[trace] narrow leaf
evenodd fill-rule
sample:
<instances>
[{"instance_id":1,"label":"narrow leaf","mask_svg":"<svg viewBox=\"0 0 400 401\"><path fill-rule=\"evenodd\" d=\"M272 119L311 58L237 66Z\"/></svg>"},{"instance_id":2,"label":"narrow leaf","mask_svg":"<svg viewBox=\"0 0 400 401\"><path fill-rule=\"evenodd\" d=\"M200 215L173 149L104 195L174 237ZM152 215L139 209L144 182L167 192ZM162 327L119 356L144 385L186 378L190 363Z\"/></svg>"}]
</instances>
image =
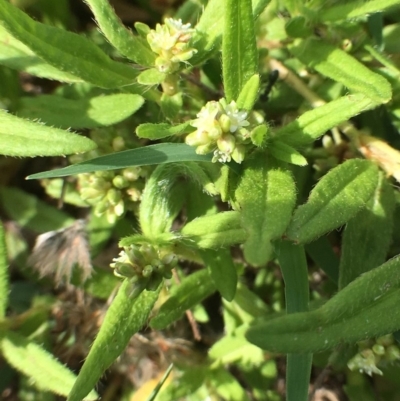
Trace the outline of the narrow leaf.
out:
<instances>
[{"instance_id":1,"label":"narrow leaf","mask_svg":"<svg viewBox=\"0 0 400 401\"><path fill-rule=\"evenodd\" d=\"M191 64L196 65L208 60L213 52L217 52L220 48L224 26L223 22L225 18L225 2L220 0L210 0L201 16L196 28L197 34L195 34L194 43L194 47L199 50L198 53L191 58ZM271 0L252 0L253 17L256 19L268 4Z\"/></svg>"},{"instance_id":2,"label":"narrow leaf","mask_svg":"<svg viewBox=\"0 0 400 401\"><path fill-rule=\"evenodd\" d=\"M283 241L278 243L277 250L278 259L281 269L285 285L286 310L287 314L307 311L309 299L308 270L306 258L303 246L297 246ZM286 386L287 401L307 401L308 397L308 391L312 362L312 354L288 354L287 359Z\"/></svg>"},{"instance_id":3,"label":"narrow leaf","mask_svg":"<svg viewBox=\"0 0 400 401\"><path fill-rule=\"evenodd\" d=\"M301 62L314 69L323 75L343 84L351 91L363 94L378 104L381 103L387 103L391 98L391 87L388 81L382 76L372 71L366 67L356 59L344 51L319 39L310 38L305 40L297 41L295 45L291 46L290 50Z\"/></svg>"},{"instance_id":4,"label":"narrow leaf","mask_svg":"<svg viewBox=\"0 0 400 401\"><path fill-rule=\"evenodd\" d=\"M259 94L260 82L260 76L257 74L255 74L246 82L241 91L236 102L239 109L244 109L250 111L252 110L255 103L257 99Z\"/></svg>"},{"instance_id":5,"label":"narrow leaf","mask_svg":"<svg viewBox=\"0 0 400 401\"><path fill-rule=\"evenodd\" d=\"M159 291L143 291L137 298L131 298L127 295L131 284L126 279L121 286L116 296L108 310L98 334L91 348L88 356L68 397L68 401L80 401L95 387L98 381L106 370L122 353L133 335L143 327L158 297Z\"/></svg>"},{"instance_id":6,"label":"narrow leaf","mask_svg":"<svg viewBox=\"0 0 400 401\"><path fill-rule=\"evenodd\" d=\"M374 13L386 10L399 5L398 0L374 0L370 1L355 1L341 2L340 4L329 7L324 7L319 11L317 15L317 19L322 22L333 22L338 21L342 19L352 19Z\"/></svg>"},{"instance_id":7,"label":"narrow leaf","mask_svg":"<svg viewBox=\"0 0 400 401\"><path fill-rule=\"evenodd\" d=\"M342 343L350 343L394 332L400 328L400 312L398 306L400 299L400 279L397 273L400 266L400 257L397 256L384 264L357 278L321 307L313 311L294 314L275 318L264 322L260 321L250 328L246 336L253 343L265 349L276 352L312 352L330 348Z\"/></svg>"},{"instance_id":8,"label":"narrow leaf","mask_svg":"<svg viewBox=\"0 0 400 401\"><path fill-rule=\"evenodd\" d=\"M359 114L364 111L375 108L377 104L363 94L356 94L345 96L330 102L313 110L308 111L303 114L293 122L278 130L275 134L276 138L293 147L301 147L312 143L328 130L349 119Z\"/></svg>"},{"instance_id":9,"label":"narrow leaf","mask_svg":"<svg viewBox=\"0 0 400 401\"><path fill-rule=\"evenodd\" d=\"M247 261L252 264L258 266L265 264L273 257L273 247L270 241L281 237L289 223L295 203L296 196L295 185L291 174L287 168L260 152L243 164L245 168L236 190L235 197L241 209L242 227L246 230L248 237L244 245L244 254Z\"/></svg>"},{"instance_id":10,"label":"narrow leaf","mask_svg":"<svg viewBox=\"0 0 400 401\"><path fill-rule=\"evenodd\" d=\"M183 242L189 246L194 245L199 248L212 249L216 249L244 242L248 236L245 231L241 226L241 220L240 213L236 211L228 211L197 218L186 224L181 231L181 235L183 236Z\"/></svg>"},{"instance_id":11,"label":"narrow leaf","mask_svg":"<svg viewBox=\"0 0 400 401\"><path fill-rule=\"evenodd\" d=\"M44 60L39 57L20 41L16 39L0 25L0 64L16 70L26 72L34 76L70 83L83 82L80 78L56 68L51 65L47 64Z\"/></svg>"},{"instance_id":12,"label":"narrow leaf","mask_svg":"<svg viewBox=\"0 0 400 401\"><path fill-rule=\"evenodd\" d=\"M181 284L175 287L171 290L171 294L167 301L161 306L157 314L150 322L150 326L155 329L160 330L165 328L182 317L186 310L190 309L212 294L215 290L215 286L207 269L203 269L194 273L182 280Z\"/></svg>"},{"instance_id":13,"label":"narrow leaf","mask_svg":"<svg viewBox=\"0 0 400 401\"><path fill-rule=\"evenodd\" d=\"M28 340L16 333L8 332L1 337L0 344L2 354L9 364L25 375L30 378L32 384L41 391L49 391L60 395L67 396L74 384L76 378L74 374L40 346L32 341ZM96 400L99 396L91 389L80 399L89 400Z\"/></svg>"},{"instance_id":14,"label":"narrow leaf","mask_svg":"<svg viewBox=\"0 0 400 401\"><path fill-rule=\"evenodd\" d=\"M225 95L228 102L236 100L247 82L257 72L258 62L258 54L256 46L253 15L252 9L251 0L225 0L224 30L222 50L223 76Z\"/></svg>"},{"instance_id":15,"label":"narrow leaf","mask_svg":"<svg viewBox=\"0 0 400 401\"><path fill-rule=\"evenodd\" d=\"M235 295L237 286L238 278L236 268L232 260L229 250L221 249L217 251L213 250L203 250L199 252L207 268L209 269L211 277L217 289L225 300L232 301Z\"/></svg>"},{"instance_id":16,"label":"narrow leaf","mask_svg":"<svg viewBox=\"0 0 400 401\"><path fill-rule=\"evenodd\" d=\"M372 196L368 202L365 209L361 211L347 223L343 236L340 266L340 276L339 287L343 288L360 275L382 264L385 260L391 243L393 227L393 215L395 203L393 189L382 172L379 175L379 180Z\"/></svg>"},{"instance_id":17,"label":"narrow leaf","mask_svg":"<svg viewBox=\"0 0 400 401\"><path fill-rule=\"evenodd\" d=\"M60 177L73 175L97 171L104 171L120 169L127 167L171 163L183 161L203 161L211 162L212 155L199 155L195 153L195 149L185 144L167 143L162 143L115 153L72 165L67 167L31 175L26 179L36 179Z\"/></svg>"},{"instance_id":18,"label":"narrow leaf","mask_svg":"<svg viewBox=\"0 0 400 401\"><path fill-rule=\"evenodd\" d=\"M190 125L190 121L185 123L174 126L164 123L157 124L149 123L145 123L138 126L136 130L136 133L139 138L144 138L152 140L156 140L171 136L177 135L178 136L187 133L191 132L195 129Z\"/></svg>"},{"instance_id":19,"label":"narrow leaf","mask_svg":"<svg viewBox=\"0 0 400 401\"><path fill-rule=\"evenodd\" d=\"M9 186L0 188L0 200L1 206L9 218L16 222L21 226L29 229L38 233L43 233L69 226L74 223L74 220L64 212L46 202L40 200L35 196L14 187Z\"/></svg>"},{"instance_id":20,"label":"narrow leaf","mask_svg":"<svg viewBox=\"0 0 400 401\"><path fill-rule=\"evenodd\" d=\"M91 42L80 35L34 21L25 13L4 0L0 0L0 24L16 38L49 64L61 70L69 73L85 81L104 88L115 88L126 86L129 91L134 91L133 83L138 74L135 70L128 66L111 60L103 51Z\"/></svg>"},{"instance_id":21,"label":"narrow leaf","mask_svg":"<svg viewBox=\"0 0 400 401\"><path fill-rule=\"evenodd\" d=\"M6 311L8 305L9 285L9 281L8 262L6 245L5 240L5 234L3 225L0 221L0 319L3 319L5 317Z\"/></svg>"},{"instance_id":22,"label":"narrow leaf","mask_svg":"<svg viewBox=\"0 0 400 401\"><path fill-rule=\"evenodd\" d=\"M281 141L274 141L269 144L268 149L272 156L279 160L289 163L301 166L304 166L308 164L306 158L302 155L296 150L290 146Z\"/></svg>"},{"instance_id":23,"label":"narrow leaf","mask_svg":"<svg viewBox=\"0 0 400 401\"><path fill-rule=\"evenodd\" d=\"M203 187L211 183L211 179L202 167L194 163L172 163L158 166L147 181L145 188L142 195L139 213L139 219L141 228L144 235L148 238L154 239L158 237L162 234L170 231L173 222L182 207L185 200L184 193L185 178L198 183Z\"/></svg>"},{"instance_id":24,"label":"narrow leaf","mask_svg":"<svg viewBox=\"0 0 400 401\"><path fill-rule=\"evenodd\" d=\"M306 251L312 260L316 263L319 268L323 270L326 275L334 282L332 283L338 284L339 278L339 258L335 253L332 246L329 242L325 236L317 239L317 240L310 243L305 246Z\"/></svg>"},{"instance_id":25,"label":"narrow leaf","mask_svg":"<svg viewBox=\"0 0 400 401\"><path fill-rule=\"evenodd\" d=\"M137 80L140 84L152 86L161 84L166 78L166 74L161 72L157 69L155 68L151 68L140 73L138 76Z\"/></svg>"},{"instance_id":26,"label":"narrow leaf","mask_svg":"<svg viewBox=\"0 0 400 401\"><path fill-rule=\"evenodd\" d=\"M95 17L97 24L108 40L120 53L136 63L143 66L153 66L155 61L155 53L152 52L148 44L143 38L133 35L133 33L124 26L112 8L108 0L85 0L85 1L91 9Z\"/></svg>"},{"instance_id":27,"label":"narrow leaf","mask_svg":"<svg viewBox=\"0 0 400 401\"><path fill-rule=\"evenodd\" d=\"M298 243L306 243L344 224L363 208L375 189L377 185L379 175L377 166L368 161L359 159L353 159L345 162L339 166L333 169L321 179L312 191L306 204L299 206L295 212L286 234L288 238Z\"/></svg>"},{"instance_id":28,"label":"narrow leaf","mask_svg":"<svg viewBox=\"0 0 400 401\"><path fill-rule=\"evenodd\" d=\"M27 157L40 156L57 156L69 154L85 152L96 148L97 146L92 140L70 132L55 128L48 127L42 124L22 119L9 114L4 111L0 111L0 135L2 146L1 145L0 153L7 156Z\"/></svg>"},{"instance_id":29,"label":"narrow leaf","mask_svg":"<svg viewBox=\"0 0 400 401\"><path fill-rule=\"evenodd\" d=\"M127 118L139 109L143 103L143 97L133 94L113 94L109 95L78 99L69 99L54 95L42 95L35 97L23 97L20 102L19 116L31 119L39 118L42 121L48 124L63 128L93 128L112 125L122 121Z\"/></svg>"}]
</instances>

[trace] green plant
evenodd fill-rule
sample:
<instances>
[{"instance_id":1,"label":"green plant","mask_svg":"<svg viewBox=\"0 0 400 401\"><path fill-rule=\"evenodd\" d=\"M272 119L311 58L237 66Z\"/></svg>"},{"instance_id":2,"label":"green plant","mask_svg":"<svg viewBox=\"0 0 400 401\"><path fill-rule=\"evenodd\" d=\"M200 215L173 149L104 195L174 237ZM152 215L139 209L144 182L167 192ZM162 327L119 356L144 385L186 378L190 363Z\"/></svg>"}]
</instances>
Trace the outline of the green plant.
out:
<instances>
[{"instance_id":1,"label":"green plant","mask_svg":"<svg viewBox=\"0 0 400 401\"><path fill-rule=\"evenodd\" d=\"M400 259L395 245L399 198L391 177L400 180L398 144L399 112L397 47L393 32L398 30L398 14L388 14L400 6L397 0L380 1L209 0L203 12L200 3L187 2L154 30L143 23L135 23L135 34L122 24L107 0L86 0L107 43L102 43L108 54L86 37L57 26L38 22L9 2L0 0L0 61L3 74L13 74L9 68L61 82L52 94L15 98L15 87L3 89L4 104L15 114L0 112L1 153L8 156L58 156L92 151L71 159L74 165L29 175L28 179L41 179L48 195L58 198L62 184L58 177L80 176L66 184L65 201L79 207L91 206L89 229L92 251L98 254L115 232L119 233L121 253L110 264L117 276L123 279L77 378L40 345L39 327L45 326L54 298L43 300L19 316L6 316L8 278L5 246L1 246L1 351L8 364L34 380L40 390L68 396L68 400L95 399L95 385L148 320L152 329L164 330L191 309L201 315L200 303L217 290L222 297L225 335L213 344L206 359L194 367L180 360L176 366L183 374L157 396L164 400L197 399L257 400L280 399L268 386L276 374L271 352L287 354L286 395L288 400L307 400L313 353L333 349L329 364L336 366L354 356L351 345L400 330L400 317L396 308L400 296L398 274ZM42 233L71 224L71 217L16 189L1 189L2 208L17 222ZM68 286L106 300L116 282L110 271L99 271L83 284L70 273ZM266 280L273 266L279 266L285 284L286 314L276 310L283 306L266 302L265 285L273 285L279 301L279 279ZM309 282L317 264L328 276L333 287L313 292L310 302ZM269 71L278 69L280 79L270 93L265 93ZM223 366L236 363L247 389L240 385L237 376ZM89 129L89 138L67 129ZM31 357L40 361L40 368L25 364ZM232 257L229 248L241 249L240 257ZM192 274L185 275L191 265L202 266ZM390 360L397 360L397 349L393 347ZM386 352L371 344L376 355ZM54 15L43 5L42 15ZM248 270L257 278L248 283ZM164 289L171 286L171 291L165 300ZM340 261L332 249L341 249ZM180 284L170 284L173 274Z\"/></svg>"}]
</instances>

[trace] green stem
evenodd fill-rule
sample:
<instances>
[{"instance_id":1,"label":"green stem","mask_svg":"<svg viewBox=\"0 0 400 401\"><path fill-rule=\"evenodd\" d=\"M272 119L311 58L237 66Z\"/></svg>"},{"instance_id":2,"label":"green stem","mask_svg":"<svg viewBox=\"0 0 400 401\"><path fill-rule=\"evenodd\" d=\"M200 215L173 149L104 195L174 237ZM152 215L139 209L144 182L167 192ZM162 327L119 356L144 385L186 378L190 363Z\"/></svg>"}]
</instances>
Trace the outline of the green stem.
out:
<instances>
[{"instance_id":1,"label":"green stem","mask_svg":"<svg viewBox=\"0 0 400 401\"><path fill-rule=\"evenodd\" d=\"M286 242L282 241L277 246L277 254L285 284L286 309L287 313L303 312L308 310L309 294L307 265L304 247ZM312 353L305 354L287 354L286 388L287 401L307 401L308 397L308 390L312 361Z\"/></svg>"}]
</instances>

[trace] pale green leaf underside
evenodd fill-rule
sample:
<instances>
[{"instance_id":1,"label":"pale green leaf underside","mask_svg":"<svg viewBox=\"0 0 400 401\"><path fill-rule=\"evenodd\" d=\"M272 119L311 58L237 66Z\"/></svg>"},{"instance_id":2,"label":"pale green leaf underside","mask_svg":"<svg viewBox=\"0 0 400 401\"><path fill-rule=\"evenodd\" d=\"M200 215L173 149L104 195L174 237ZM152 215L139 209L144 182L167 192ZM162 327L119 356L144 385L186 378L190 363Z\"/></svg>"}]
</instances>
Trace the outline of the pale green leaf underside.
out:
<instances>
[{"instance_id":1,"label":"pale green leaf underside","mask_svg":"<svg viewBox=\"0 0 400 401\"><path fill-rule=\"evenodd\" d=\"M28 340L16 333L9 332L4 334L0 342L2 353L4 357L10 365L30 378L33 384L39 389L43 391L49 391L60 395L67 396L71 390L75 382L76 378L72 372L59 362L50 354L37 344ZM99 396L92 390L89 395L85 395L84 400L96 400Z\"/></svg>"},{"instance_id":2,"label":"pale green leaf underside","mask_svg":"<svg viewBox=\"0 0 400 401\"><path fill-rule=\"evenodd\" d=\"M97 146L92 140L64 130L49 127L42 124L22 119L2 111L0 113L0 132L1 144L0 153L4 155L20 157L47 156L57 156L85 152L96 148Z\"/></svg>"},{"instance_id":3,"label":"pale green leaf underside","mask_svg":"<svg viewBox=\"0 0 400 401\"><path fill-rule=\"evenodd\" d=\"M43 95L32 98L28 97L22 98L20 103L19 116L31 119L37 118L45 123L62 128L93 128L112 125L122 121L131 115L141 107L144 100L140 95L130 94L112 94L84 99L68 99L54 95Z\"/></svg>"},{"instance_id":4,"label":"pale green leaf underside","mask_svg":"<svg viewBox=\"0 0 400 401\"><path fill-rule=\"evenodd\" d=\"M211 162L212 155L200 155L196 154L194 148L184 144L166 143L162 143L116 153L100 157L84 162L73 165L63 168L30 175L26 179L35 179L61 177L66 176L97 171L103 171L120 169L132 166L139 166L160 164L184 161Z\"/></svg>"}]
</instances>

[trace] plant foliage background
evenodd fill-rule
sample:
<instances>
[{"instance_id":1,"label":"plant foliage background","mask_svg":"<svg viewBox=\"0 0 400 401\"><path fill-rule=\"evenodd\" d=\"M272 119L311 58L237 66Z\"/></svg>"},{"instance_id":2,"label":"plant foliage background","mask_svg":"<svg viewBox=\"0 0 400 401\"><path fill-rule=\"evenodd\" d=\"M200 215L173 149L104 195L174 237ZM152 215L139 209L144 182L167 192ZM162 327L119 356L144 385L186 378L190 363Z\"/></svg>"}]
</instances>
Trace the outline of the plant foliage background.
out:
<instances>
[{"instance_id":1,"label":"plant foliage background","mask_svg":"<svg viewBox=\"0 0 400 401\"><path fill-rule=\"evenodd\" d=\"M399 272L400 91L399 0L342 1L254 0L165 1L52 0L0 0L0 216L0 392L3 400L143 400L283 400L332 399L347 400L399 400L400 283Z\"/></svg>"}]
</instances>

